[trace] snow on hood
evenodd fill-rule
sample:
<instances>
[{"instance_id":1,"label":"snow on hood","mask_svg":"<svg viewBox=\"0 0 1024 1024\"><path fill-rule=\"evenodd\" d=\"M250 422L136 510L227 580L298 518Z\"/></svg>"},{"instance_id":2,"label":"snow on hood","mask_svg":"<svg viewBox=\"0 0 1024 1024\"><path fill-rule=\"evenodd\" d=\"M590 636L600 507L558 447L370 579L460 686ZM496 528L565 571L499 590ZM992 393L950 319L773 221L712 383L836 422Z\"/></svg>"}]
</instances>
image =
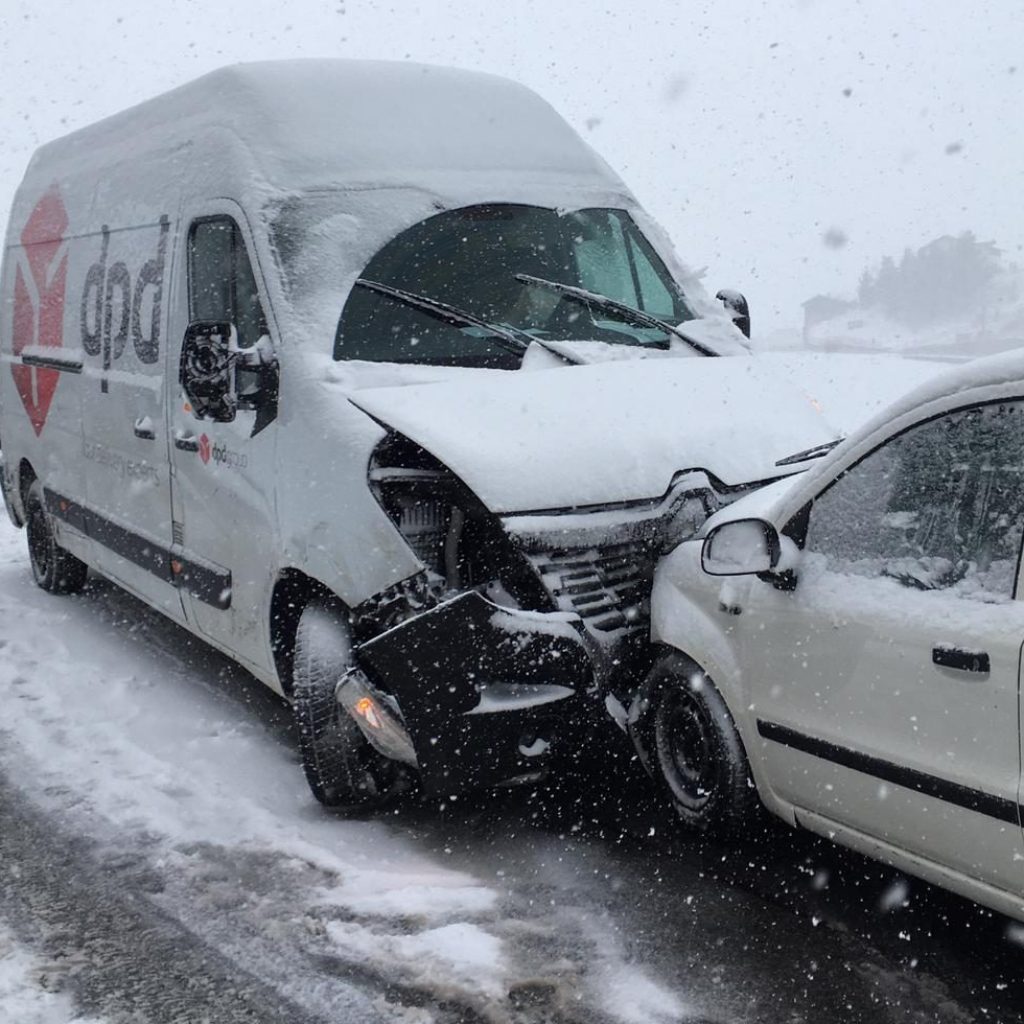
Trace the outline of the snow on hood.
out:
<instances>
[{"instance_id":1,"label":"snow on hood","mask_svg":"<svg viewBox=\"0 0 1024 1024\"><path fill-rule=\"evenodd\" d=\"M779 376L792 382L811 400L820 404L830 422L845 436L862 425L872 416L898 398L939 374L948 372L950 365L947 361L908 358L891 354L845 354L804 351L794 352L762 353L757 358L775 369Z\"/></svg>"},{"instance_id":2,"label":"snow on hood","mask_svg":"<svg viewBox=\"0 0 1024 1024\"><path fill-rule=\"evenodd\" d=\"M363 390L349 397L355 405L382 423L414 440L457 474L493 512L505 513L597 505L661 497L677 472L703 468L730 486L782 476L776 460L840 436L806 396L782 378L768 363L755 358L737 357L622 362L520 373L494 373L464 381Z\"/></svg>"}]
</instances>

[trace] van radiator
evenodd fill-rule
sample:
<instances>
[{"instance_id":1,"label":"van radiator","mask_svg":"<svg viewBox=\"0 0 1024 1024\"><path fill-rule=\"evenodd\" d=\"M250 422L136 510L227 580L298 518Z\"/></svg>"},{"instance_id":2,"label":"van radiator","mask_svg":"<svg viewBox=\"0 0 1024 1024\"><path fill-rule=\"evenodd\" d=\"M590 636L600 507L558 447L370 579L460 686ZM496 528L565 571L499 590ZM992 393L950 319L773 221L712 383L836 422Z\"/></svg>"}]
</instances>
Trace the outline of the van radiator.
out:
<instances>
[{"instance_id":1,"label":"van radiator","mask_svg":"<svg viewBox=\"0 0 1024 1024\"><path fill-rule=\"evenodd\" d=\"M409 494L400 496L396 502L398 518L398 528L416 555L432 572L444 575L444 546L451 514L451 505L443 501Z\"/></svg>"},{"instance_id":2,"label":"van radiator","mask_svg":"<svg viewBox=\"0 0 1024 1024\"><path fill-rule=\"evenodd\" d=\"M580 550L559 550L527 555L560 610L577 613L593 628L602 632L608 632L645 625L649 618L649 600L653 577L655 554L649 541L637 539L599 548Z\"/></svg>"}]
</instances>

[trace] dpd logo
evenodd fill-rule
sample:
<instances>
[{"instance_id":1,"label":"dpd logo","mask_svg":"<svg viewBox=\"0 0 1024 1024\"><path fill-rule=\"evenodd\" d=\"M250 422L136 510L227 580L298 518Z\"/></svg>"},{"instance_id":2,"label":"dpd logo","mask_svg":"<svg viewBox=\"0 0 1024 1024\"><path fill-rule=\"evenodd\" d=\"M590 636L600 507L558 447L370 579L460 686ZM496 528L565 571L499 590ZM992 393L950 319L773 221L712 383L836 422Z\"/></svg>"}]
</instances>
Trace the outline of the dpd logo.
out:
<instances>
[{"instance_id":1,"label":"dpd logo","mask_svg":"<svg viewBox=\"0 0 1024 1024\"><path fill-rule=\"evenodd\" d=\"M102 354L102 370L107 371L120 358L130 337L138 360L144 364L155 364L159 358L162 294L169 218L165 215L160 218L156 255L144 263L138 271L134 281L127 265L120 260L108 265L111 231L107 225L102 226L99 258L89 268L81 298L80 311L81 343L86 353L93 356ZM151 292L147 323L144 314L147 292ZM105 377L100 381L102 390L107 392L107 381Z\"/></svg>"},{"instance_id":2,"label":"dpd logo","mask_svg":"<svg viewBox=\"0 0 1024 1024\"><path fill-rule=\"evenodd\" d=\"M248 454L228 448L225 444L212 441L207 434L203 433L198 439L196 451L203 464L207 465L212 461L215 468L226 467L233 470L245 470L248 465Z\"/></svg>"},{"instance_id":3,"label":"dpd logo","mask_svg":"<svg viewBox=\"0 0 1024 1024\"><path fill-rule=\"evenodd\" d=\"M13 316L12 349L16 357L27 347L61 347L63 340L63 318L68 259L64 234L68 225L67 213L55 184L39 201L28 218L21 235L28 271L20 263L16 270ZM37 436L42 432L60 377L59 370L12 364L11 369L18 393Z\"/></svg>"}]
</instances>

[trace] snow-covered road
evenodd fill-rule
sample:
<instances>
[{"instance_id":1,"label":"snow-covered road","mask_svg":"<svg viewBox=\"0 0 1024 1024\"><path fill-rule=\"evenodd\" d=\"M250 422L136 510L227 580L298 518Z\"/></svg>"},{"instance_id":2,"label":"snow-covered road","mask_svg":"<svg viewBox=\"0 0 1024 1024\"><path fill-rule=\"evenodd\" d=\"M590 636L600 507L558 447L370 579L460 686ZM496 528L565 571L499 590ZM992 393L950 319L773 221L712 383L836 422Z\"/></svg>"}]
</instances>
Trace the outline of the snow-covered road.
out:
<instances>
[{"instance_id":1,"label":"snow-covered road","mask_svg":"<svg viewBox=\"0 0 1024 1024\"><path fill-rule=\"evenodd\" d=\"M21 533L0 524L0 1022L15 1024L284 1021L524 1024L541 1021L640 1024L685 1021L1015 1020L1024 995L1024 931L916 883L907 909L903 890L882 870L816 841L783 835L755 849L732 851L673 838L624 756L612 765L597 757L560 790L520 791L397 808L368 820L348 820L320 809L309 794L296 758L288 708L240 669L109 584L96 580L77 599L50 597L32 585ZM970 948L945 932L970 929Z\"/></svg>"}]
</instances>

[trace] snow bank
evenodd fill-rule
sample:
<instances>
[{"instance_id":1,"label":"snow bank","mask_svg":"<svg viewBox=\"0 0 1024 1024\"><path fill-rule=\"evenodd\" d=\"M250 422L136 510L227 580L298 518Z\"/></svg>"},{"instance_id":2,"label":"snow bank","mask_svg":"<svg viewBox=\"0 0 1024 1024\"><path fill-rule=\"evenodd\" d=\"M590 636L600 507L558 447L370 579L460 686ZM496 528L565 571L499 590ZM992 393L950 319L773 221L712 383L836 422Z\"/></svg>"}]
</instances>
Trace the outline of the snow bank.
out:
<instances>
[{"instance_id":1,"label":"snow bank","mask_svg":"<svg viewBox=\"0 0 1024 1024\"><path fill-rule=\"evenodd\" d=\"M41 963L0 923L0 1020L14 1024L103 1024L98 1019L77 1016L68 997L62 993L49 990L45 985L46 974Z\"/></svg>"},{"instance_id":2,"label":"snow bank","mask_svg":"<svg viewBox=\"0 0 1024 1024\"><path fill-rule=\"evenodd\" d=\"M482 996L490 1000L502 1000L507 991L507 970L500 940L473 923L457 923L409 935L403 934L387 935L350 923L330 923L327 930L332 941L349 956L364 959L384 960L400 964L405 968L405 983L429 987L439 970L465 993Z\"/></svg>"}]
</instances>

